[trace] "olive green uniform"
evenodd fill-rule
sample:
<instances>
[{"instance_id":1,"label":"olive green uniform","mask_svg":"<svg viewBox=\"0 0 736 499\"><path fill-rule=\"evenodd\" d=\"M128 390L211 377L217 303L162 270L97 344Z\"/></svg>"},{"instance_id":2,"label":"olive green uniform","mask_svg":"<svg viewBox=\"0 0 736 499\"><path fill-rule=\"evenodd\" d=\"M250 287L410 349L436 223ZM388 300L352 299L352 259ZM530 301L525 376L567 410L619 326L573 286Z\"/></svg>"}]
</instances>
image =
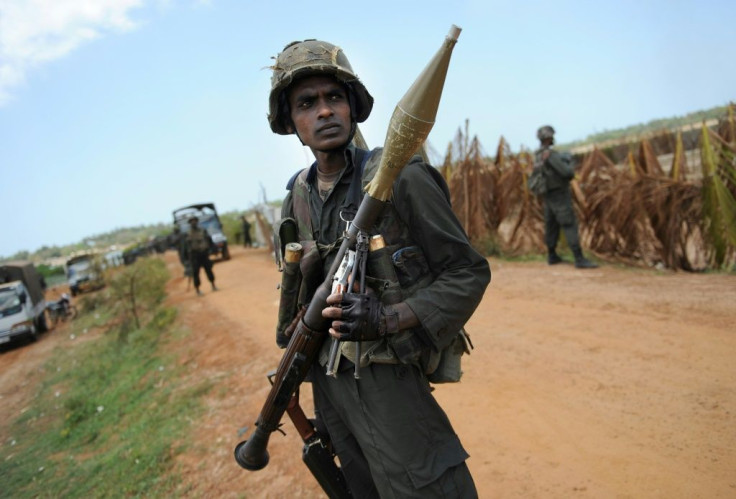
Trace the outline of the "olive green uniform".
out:
<instances>
[{"instance_id":1,"label":"olive green uniform","mask_svg":"<svg viewBox=\"0 0 736 499\"><path fill-rule=\"evenodd\" d=\"M186 233L185 242L185 253L187 260L190 264L195 290L199 290L200 284L200 269L204 268L207 278L214 287L215 277L212 268L212 262L209 257L210 248L212 244L211 238L205 229L199 227L191 229Z\"/></svg>"},{"instance_id":2,"label":"olive green uniform","mask_svg":"<svg viewBox=\"0 0 736 499\"><path fill-rule=\"evenodd\" d=\"M361 369L361 380L353 379L353 363L343 357L336 378L324 375L328 340L309 375L313 385L316 412L327 428L353 496L391 498L478 497L465 461L468 456L444 412L432 395L421 358L427 352L437 352L451 343L479 303L490 280L488 261L471 247L464 231L450 208L444 181L438 180L431 167L416 157L402 171L394 185L392 201L388 203L370 234L382 233L394 256L394 264L406 303L419 319L421 327L400 333L384 344L374 345L377 356ZM345 227L340 215L348 195L355 170L354 158L358 151L351 146L345 152L347 165L324 201L317 192L316 165L299 178L283 204L282 217L296 218L300 234L305 251L302 267L307 299L324 278L333 259ZM374 152L365 168L370 172L381 152ZM315 278L308 275L315 262L314 255L321 271ZM295 196L307 197L304 201L295 200Z\"/></svg>"},{"instance_id":3,"label":"olive green uniform","mask_svg":"<svg viewBox=\"0 0 736 499\"><path fill-rule=\"evenodd\" d=\"M567 160L557 151L549 147L543 147L535 152L535 165L541 165L546 181L547 188L544 198L545 241L548 251L555 253L560 231L564 233L568 245L576 256L581 253L578 231L578 226L572 203L572 197L570 183L574 176L574 170L571 162ZM548 157L544 161L543 156L548 150Z\"/></svg>"}]
</instances>

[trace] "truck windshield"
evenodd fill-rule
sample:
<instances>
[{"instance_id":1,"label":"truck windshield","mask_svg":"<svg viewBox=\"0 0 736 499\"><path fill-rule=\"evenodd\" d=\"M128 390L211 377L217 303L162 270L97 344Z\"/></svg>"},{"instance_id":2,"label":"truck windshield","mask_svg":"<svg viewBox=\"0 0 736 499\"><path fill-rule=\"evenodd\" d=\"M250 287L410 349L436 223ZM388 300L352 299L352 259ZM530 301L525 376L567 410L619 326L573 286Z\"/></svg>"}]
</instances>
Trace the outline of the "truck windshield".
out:
<instances>
[{"instance_id":1,"label":"truck windshield","mask_svg":"<svg viewBox=\"0 0 736 499\"><path fill-rule=\"evenodd\" d=\"M72 277L78 274L84 274L88 270L90 266L90 262L87 260L84 260L75 262L68 267L68 277Z\"/></svg>"},{"instance_id":2,"label":"truck windshield","mask_svg":"<svg viewBox=\"0 0 736 499\"><path fill-rule=\"evenodd\" d=\"M22 306L19 298L14 289L10 288L3 289L0 289L0 316L7 316L15 314L21 311Z\"/></svg>"},{"instance_id":3,"label":"truck windshield","mask_svg":"<svg viewBox=\"0 0 736 499\"><path fill-rule=\"evenodd\" d=\"M205 229L208 233L213 234L221 232L222 228L214 211L208 208L204 208L203 210L190 210L179 212L176 215L175 223L179 226L182 232L188 232L190 228L189 222L188 221L191 216L197 216L199 227Z\"/></svg>"}]
</instances>

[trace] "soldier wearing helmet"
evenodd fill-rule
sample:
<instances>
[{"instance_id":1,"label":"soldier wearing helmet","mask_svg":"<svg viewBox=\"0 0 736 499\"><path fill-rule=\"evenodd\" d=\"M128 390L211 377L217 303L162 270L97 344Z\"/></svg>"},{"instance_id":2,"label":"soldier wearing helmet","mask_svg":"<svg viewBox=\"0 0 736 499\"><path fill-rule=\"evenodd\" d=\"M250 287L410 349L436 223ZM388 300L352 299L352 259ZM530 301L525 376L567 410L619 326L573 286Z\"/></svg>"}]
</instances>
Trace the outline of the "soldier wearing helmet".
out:
<instances>
[{"instance_id":1,"label":"soldier wearing helmet","mask_svg":"<svg viewBox=\"0 0 736 499\"><path fill-rule=\"evenodd\" d=\"M330 437L353 497L449 497L478 497L466 463L467 454L442 408L431 394L430 382L458 381L443 378L437 366L439 354L459 337L458 333L475 310L491 277L487 260L473 249L450 207L448 187L435 169L416 156L403 168L394 185L392 201L388 203L369 234L381 234L390 249L403 301L390 303L380 287L368 294L331 294L322 315L331 320L330 334L341 341L343 354L334 378L325 374L330 342L326 341L308 376L312 383L316 413ZM361 202L364 186L375 173L383 150L366 151L353 144L357 124L369 118L374 100L353 70L341 48L323 41L308 40L287 45L275 59L268 119L272 131L281 135L295 134L313 153L317 161L310 167L296 173L287 184L288 193L282 207L282 220L295 219L299 241L303 245L301 304L306 305L330 269L347 224ZM350 343L362 339L363 354L358 360ZM353 379L354 362L361 362L361 379ZM277 330L277 343L284 348L289 338Z\"/></svg>"},{"instance_id":2,"label":"soldier wearing helmet","mask_svg":"<svg viewBox=\"0 0 736 499\"><path fill-rule=\"evenodd\" d=\"M188 219L190 227L184 238L184 256L189 265L194 284L195 290L198 296L203 296L200 287L200 269L204 268L205 273L211 285L213 291L218 291L215 282L215 277L212 268L212 262L209 257L210 249L213 245L211 237L205 229L198 226L198 217L193 216Z\"/></svg>"},{"instance_id":3,"label":"soldier wearing helmet","mask_svg":"<svg viewBox=\"0 0 736 499\"><path fill-rule=\"evenodd\" d=\"M596 268L595 264L583 256L582 250L579 239L577 219L573 208L570 184L575 175L571 157L560 153L553 148L555 131L552 126L546 125L537 129L537 137L540 142L540 147L535 153L535 169L542 169L546 185L544 200L545 241L548 251L548 264L553 265L563 262L556 249L561 229L564 234L568 245L573 253L576 267L581 269Z\"/></svg>"}]
</instances>

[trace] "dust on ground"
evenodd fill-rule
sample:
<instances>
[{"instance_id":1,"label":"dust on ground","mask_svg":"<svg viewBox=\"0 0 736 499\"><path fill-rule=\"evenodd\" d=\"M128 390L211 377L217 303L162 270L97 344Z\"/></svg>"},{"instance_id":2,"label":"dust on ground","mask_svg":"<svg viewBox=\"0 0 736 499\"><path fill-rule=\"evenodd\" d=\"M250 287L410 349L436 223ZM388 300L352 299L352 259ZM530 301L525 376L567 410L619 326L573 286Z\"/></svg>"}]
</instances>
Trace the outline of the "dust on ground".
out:
<instances>
[{"instance_id":1,"label":"dust on ground","mask_svg":"<svg viewBox=\"0 0 736 499\"><path fill-rule=\"evenodd\" d=\"M438 386L435 392L471 457L468 462L481 498L657 497L668 498L728 498L736 496L736 397L736 276L715 274L663 273L606 265L594 270L577 270L571 265L548 266L542 263L512 263L490 260L493 278L483 300L467 327L476 349L463 360L464 376L460 384ZM249 433L270 389L265 374L275 368L283 352L274 345L279 276L268 250L231 248L232 259L214 266L219 292L211 292L204 283L205 296L198 298L184 279L174 253L164 255L173 277L169 285L169 302L180 310L180 322L191 331L175 348L181 364L192 379L207 378L213 382L202 417L193 422L188 451L177 460L184 477L179 491L191 497L325 497L301 461L301 443L288 418L284 418L286 436L274 432L269 445L270 463L260 472L243 471L233 460L233 447ZM43 363L55 347L67 348L71 341L62 325L36 343L0 354L0 434L4 446L8 425L32 399ZM310 413L311 397L305 384L301 404Z\"/></svg>"}]
</instances>

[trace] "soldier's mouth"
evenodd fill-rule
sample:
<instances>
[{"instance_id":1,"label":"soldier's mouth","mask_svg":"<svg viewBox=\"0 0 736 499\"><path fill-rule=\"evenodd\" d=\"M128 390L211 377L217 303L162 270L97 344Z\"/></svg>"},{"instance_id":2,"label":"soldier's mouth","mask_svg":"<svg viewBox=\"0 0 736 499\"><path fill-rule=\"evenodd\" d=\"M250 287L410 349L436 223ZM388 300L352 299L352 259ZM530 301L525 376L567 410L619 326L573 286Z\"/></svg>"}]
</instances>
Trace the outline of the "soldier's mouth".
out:
<instances>
[{"instance_id":1,"label":"soldier's mouth","mask_svg":"<svg viewBox=\"0 0 736 499\"><path fill-rule=\"evenodd\" d=\"M333 130L341 129L340 125L336 123L332 123L319 128L318 127L317 133L321 133L335 131Z\"/></svg>"}]
</instances>

